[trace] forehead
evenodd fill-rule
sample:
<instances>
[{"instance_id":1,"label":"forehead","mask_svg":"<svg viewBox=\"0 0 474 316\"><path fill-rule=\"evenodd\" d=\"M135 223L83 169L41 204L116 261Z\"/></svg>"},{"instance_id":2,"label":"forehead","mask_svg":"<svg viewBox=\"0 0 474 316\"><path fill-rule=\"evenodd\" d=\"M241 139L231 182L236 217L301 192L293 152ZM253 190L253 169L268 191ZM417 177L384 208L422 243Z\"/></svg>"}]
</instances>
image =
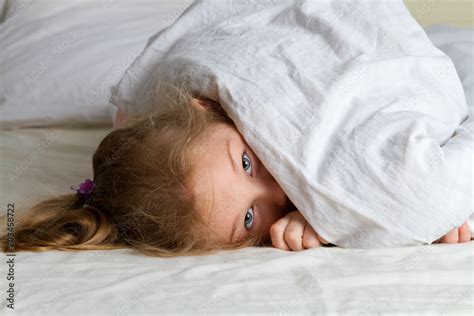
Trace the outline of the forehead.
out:
<instances>
[{"instance_id":1,"label":"forehead","mask_svg":"<svg viewBox=\"0 0 474 316\"><path fill-rule=\"evenodd\" d=\"M232 169L227 152L227 143L232 137L228 126L215 126L209 130L206 136L201 143L197 158L193 180L193 191L196 197L197 203L197 207L203 217L208 221L212 220L216 216L215 212L210 211L216 209L224 212L232 206L231 196L223 194L226 188L227 180Z\"/></svg>"},{"instance_id":2,"label":"forehead","mask_svg":"<svg viewBox=\"0 0 474 316\"><path fill-rule=\"evenodd\" d=\"M215 149L220 146L222 146L225 141L232 137L233 131L232 127L222 123L218 123L209 127L202 142L202 145L211 147L209 149Z\"/></svg>"}]
</instances>

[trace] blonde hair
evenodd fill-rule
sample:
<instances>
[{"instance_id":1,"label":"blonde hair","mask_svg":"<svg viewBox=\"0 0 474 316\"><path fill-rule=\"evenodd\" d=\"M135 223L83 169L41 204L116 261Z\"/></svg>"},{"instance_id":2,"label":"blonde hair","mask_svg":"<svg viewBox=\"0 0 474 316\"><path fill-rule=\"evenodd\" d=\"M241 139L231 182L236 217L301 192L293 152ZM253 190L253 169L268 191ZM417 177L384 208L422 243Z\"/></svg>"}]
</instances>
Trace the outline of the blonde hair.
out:
<instances>
[{"instance_id":1,"label":"blonde hair","mask_svg":"<svg viewBox=\"0 0 474 316\"><path fill-rule=\"evenodd\" d=\"M124 128L112 131L101 141L93 156L93 174L96 187L87 206L74 192L39 202L18 219L13 233L5 233L0 237L3 252L60 250L69 251L131 248L147 255L165 257L208 254L214 251L260 245L259 237L253 236L232 244L219 243L215 234L196 210L196 199L189 186L199 154L201 140L205 138L210 127L218 123L233 124L218 103L209 101L212 106L206 112L189 105L193 98L206 99L181 87L162 84L156 97L153 112L137 117L132 117Z\"/></svg>"}]
</instances>

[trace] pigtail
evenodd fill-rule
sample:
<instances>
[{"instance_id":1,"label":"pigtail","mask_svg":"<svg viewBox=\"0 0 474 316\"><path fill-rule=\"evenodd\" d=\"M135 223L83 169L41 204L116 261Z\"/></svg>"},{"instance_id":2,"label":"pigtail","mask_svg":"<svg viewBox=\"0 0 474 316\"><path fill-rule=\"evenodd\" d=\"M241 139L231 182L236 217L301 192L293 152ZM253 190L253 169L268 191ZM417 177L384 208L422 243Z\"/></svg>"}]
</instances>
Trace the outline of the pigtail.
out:
<instances>
[{"instance_id":1,"label":"pigtail","mask_svg":"<svg viewBox=\"0 0 474 316\"><path fill-rule=\"evenodd\" d=\"M0 237L3 252L32 251L38 252L52 250L61 250L70 251L85 250L114 249L123 247L113 242L117 239L117 231L104 212L92 206L81 206L76 194L67 194L42 201L36 204L16 221L13 229Z\"/></svg>"}]
</instances>

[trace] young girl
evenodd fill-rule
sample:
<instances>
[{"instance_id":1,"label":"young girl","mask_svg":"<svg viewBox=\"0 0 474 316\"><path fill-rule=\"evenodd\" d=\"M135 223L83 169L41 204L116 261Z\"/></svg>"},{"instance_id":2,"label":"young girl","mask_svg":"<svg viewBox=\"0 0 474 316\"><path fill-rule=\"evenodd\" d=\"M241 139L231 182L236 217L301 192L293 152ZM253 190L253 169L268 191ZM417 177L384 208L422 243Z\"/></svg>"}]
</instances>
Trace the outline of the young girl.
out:
<instances>
[{"instance_id":1,"label":"young girl","mask_svg":"<svg viewBox=\"0 0 474 316\"><path fill-rule=\"evenodd\" d=\"M282 250L301 250L328 244L323 236L319 236L296 209L275 180L258 159L219 104L179 89L170 89L169 94L160 96L154 111L140 118L128 117L120 110L114 123L117 128L103 139L93 156L93 180L85 180L74 192L40 202L22 216L14 229L1 237L4 252L60 250L70 251L100 249L132 248L149 255L162 256L198 255L220 250L270 244ZM466 223L436 242L454 243L470 241L470 230Z\"/></svg>"}]
</instances>

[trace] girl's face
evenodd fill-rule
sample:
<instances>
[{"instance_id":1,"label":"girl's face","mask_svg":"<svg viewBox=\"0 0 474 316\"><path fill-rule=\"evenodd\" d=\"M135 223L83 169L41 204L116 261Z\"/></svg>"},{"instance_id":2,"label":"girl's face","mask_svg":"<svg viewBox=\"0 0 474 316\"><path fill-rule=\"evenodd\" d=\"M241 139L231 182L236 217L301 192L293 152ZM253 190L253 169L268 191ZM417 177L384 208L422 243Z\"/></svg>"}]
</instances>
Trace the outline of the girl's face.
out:
<instances>
[{"instance_id":1,"label":"girl's face","mask_svg":"<svg viewBox=\"0 0 474 316\"><path fill-rule=\"evenodd\" d=\"M276 221L295 208L284 192L275 180L252 151L236 128L223 124L219 124L212 127L208 137L203 145L203 153L199 158L193 184L192 189L198 200L197 207L201 215L218 235L221 242L232 243L242 239L249 234L261 236L265 242L270 242L270 226Z\"/></svg>"}]
</instances>

